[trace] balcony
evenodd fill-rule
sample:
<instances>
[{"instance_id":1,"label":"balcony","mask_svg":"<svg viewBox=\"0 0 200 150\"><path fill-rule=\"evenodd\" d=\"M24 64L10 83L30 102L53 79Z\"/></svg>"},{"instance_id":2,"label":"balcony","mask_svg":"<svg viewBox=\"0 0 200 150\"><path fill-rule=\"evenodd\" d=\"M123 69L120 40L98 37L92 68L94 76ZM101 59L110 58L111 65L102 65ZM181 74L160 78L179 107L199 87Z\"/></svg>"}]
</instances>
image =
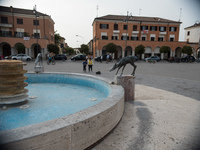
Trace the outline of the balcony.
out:
<instances>
[{"instance_id":1,"label":"balcony","mask_svg":"<svg viewBox=\"0 0 200 150\"><path fill-rule=\"evenodd\" d=\"M115 34L119 34L121 32L118 30L113 30L114 35Z\"/></svg>"},{"instance_id":2,"label":"balcony","mask_svg":"<svg viewBox=\"0 0 200 150\"><path fill-rule=\"evenodd\" d=\"M0 23L0 27L12 27L12 24Z\"/></svg>"}]
</instances>

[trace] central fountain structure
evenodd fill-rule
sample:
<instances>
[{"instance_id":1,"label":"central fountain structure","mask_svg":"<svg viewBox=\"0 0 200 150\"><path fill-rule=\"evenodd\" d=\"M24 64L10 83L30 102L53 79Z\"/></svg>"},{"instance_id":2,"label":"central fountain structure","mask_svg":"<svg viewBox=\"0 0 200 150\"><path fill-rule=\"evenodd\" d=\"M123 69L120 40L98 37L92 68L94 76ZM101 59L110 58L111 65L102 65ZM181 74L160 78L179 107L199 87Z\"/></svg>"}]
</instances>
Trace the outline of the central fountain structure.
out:
<instances>
[{"instance_id":1,"label":"central fountain structure","mask_svg":"<svg viewBox=\"0 0 200 150\"><path fill-rule=\"evenodd\" d=\"M63 106L62 101L73 101L73 99L62 97L59 88L64 88L69 85L76 85L81 87L79 88L90 88L87 94L89 94L92 90L96 90L105 95L105 99L87 108L85 108L76 112L51 119L22 126L0 130L0 150L7 150L11 149L20 150L31 150L35 149L42 150L46 149L51 150L59 149L60 150L82 150L87 148L98 141L111 131L118 123L123 115L124 107L124 89L119 85L111 84L109 80L99 77L88 75L69 73L44 73L38 74L32 73L28 73L24 76L26 72L23 68L24 63L20 61L0 61L0 96L1 100L0 107L0 127L24 123L12 121L28 116L24 121L27 122L31 122L35 118L40 118L45 114L40 112L39 110L32 114L33 107L38 106L47 114L45 118L50 116L56 113L56 110L60 110L62 105L63 110L67 112L71 104ZM55 93L49 93L51 98L54 96L53 102L49 102L49 97L44 93L40 94L44 97L40 100L39 95L35 95L37 98L33 100L29 99L27 92L29 91L23 88L29 84L33 87L29 92L30 95L32 89L40 92L44 92L50 84L61 84ZM87 103L85 101L93 102L97 99L84 100L82 94L78 97L81 102ZM19 109L19 106L25 104L31 106L24 109ZM44 86L48 86L41 89L37 88L37 84ZM74 108L82 106L79 102L75 104ZM45 104L50 106L46 108L44 103L40 103L46 100L48 102ZM3 106L6 106L9 105L8 109L3 109ZM79 95L79 91L74 95ZM60 106L56 104L61 103ZM47 112L49 109L51 113Z\"/></svg>"}]
</instances>

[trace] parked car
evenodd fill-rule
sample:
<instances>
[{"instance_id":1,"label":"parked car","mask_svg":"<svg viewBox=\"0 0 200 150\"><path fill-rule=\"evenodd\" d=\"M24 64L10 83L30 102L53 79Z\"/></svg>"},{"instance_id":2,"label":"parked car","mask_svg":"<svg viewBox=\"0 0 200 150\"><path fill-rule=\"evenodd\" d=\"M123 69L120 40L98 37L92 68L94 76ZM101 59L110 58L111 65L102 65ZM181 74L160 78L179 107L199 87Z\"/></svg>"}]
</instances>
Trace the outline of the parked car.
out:
<instances>
[{"instance_id":1,"label":"parked car","mask_svg":"<svg viewBox=\"0 0 200 150\"><path fill-rule=\"evenodd\" d=\"M100 55L99 57L95 57L95 61L100 61L101 57ZM105 53L103 56L103 60L107 60L107 55ZM112 56L110 54L109 60L111 61L112 60Z\"/></svg>"},{"instance_id":2,"label":"parked car","mask_svg":"<svg viewBox=\"0 0 200 150\"><path fill-rule=\"evenodd\" d=\"M86 55L82 54L79 54L74 56L70 59L73 61L79 60L83 60L86 59Z\"/></svg>"},{"instance_id":3,"label":"parked car","mask_svg":"<svg viewBox=\"0 0 200 150\"><path fill-rule=\"evenodd\" d=\"M195 57L193 56L188 55L186 56L185 56L181 58L181 62L194 62L195 61Z\"/></svg>"},{"instance_id":4,"label":"parked car","mask_svg":"<svg viewBox=\"0 0 200 150\"><path fill-rule=\"evenodd\" d=\"M56 54L54 57L55 60L63 60L63 61L67 60L67 56L63 54Z\"/></svg>"},{"instance_id":5,"label":"parked car","mask_svg":"<svg viewBox=\"0 0 200 150\"><path fill-rule=\"evenodd\" d=\"M12 59L15 60L30 61L32 58L31 57L25 54L19 54L12 56Z\"/></svg>"},{"instance_id":6,"label":"parked car","mask_svg":"<svg viewBox=\"0 0 200 150\"><path fill-rule=\"evenodd\" d=\"M160 57L156 56L150 56L152 57L145 58L144 61L148 61L153 60L159 62L160 61Z\"/></svg>"},{"instance_id":7,"label":"parked car","mask_svg":"<svg viewBox=\"0 0 200 150\"><path fill-rule=\"evenodd\" d=\"M15 55L11 55L9 56L5 56L4 59L12 59L12 56L17 56Z\"/></svg>"}]
</instances>

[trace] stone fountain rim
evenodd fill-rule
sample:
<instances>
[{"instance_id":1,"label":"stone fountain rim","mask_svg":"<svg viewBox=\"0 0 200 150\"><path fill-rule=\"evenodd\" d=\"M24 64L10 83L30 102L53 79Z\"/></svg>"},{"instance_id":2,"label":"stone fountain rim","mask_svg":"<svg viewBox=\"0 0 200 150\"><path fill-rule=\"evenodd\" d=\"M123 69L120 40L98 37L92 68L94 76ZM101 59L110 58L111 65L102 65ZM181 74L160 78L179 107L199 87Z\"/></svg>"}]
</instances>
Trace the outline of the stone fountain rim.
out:
<instances>
[{"instance_id":1,"label":"stone fountain rim","mask_svg":"<svg viewBox=\"0 0 200 150\"><path fill-rule=\"evenodd\" d=\"M124 90L122 86L113 84L109 84L112 82L110 80L92 75L87 75L78 73L74 73L54 72L46 72L42 74L56 74L73 75L92 78L103 81L104 82L111 87L111 91L108 97L98 104L88 108L72 114L44 122L26 126L14 129L4 131L0 131L0 144L6 144L27 139L36 136L48 133L52 131L58 130L64 128L68 126L71 128L77 123L78 123L93 117L99 114L108 110L124 100ZM33 73L27 73L30 74L35 74ZM120 119L122 116L121 114Z\"/></svg>"}]
</instances>

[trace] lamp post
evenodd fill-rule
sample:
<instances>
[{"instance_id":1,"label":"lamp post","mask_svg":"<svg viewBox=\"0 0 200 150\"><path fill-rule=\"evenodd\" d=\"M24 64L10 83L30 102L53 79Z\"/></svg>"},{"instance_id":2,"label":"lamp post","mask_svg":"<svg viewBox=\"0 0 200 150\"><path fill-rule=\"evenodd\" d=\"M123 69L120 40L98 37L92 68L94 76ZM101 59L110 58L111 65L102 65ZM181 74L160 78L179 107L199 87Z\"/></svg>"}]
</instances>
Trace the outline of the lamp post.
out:
<instances>
[{"instance_id":1,"label":"lamp post","mask_svg":"<svg viewBox=\"0 0 200 150\"><path fill-rule=\"evenodd\" d=\"M129 12L127 10L127 15L125 19L124 18L124 22L126 22L127 23L126 34L126 42L125 53L126 55L127 49L127 42L128 38L127 40L128 35L127 37L128 32L128 22L129 18L132 18L132 14L129 15Z\"/></svg>"},{"instance_id":2,"label":"lamp post","mask_svg":"<svg viewBox=\"0 0 200 150\"><path fill-rule=\"evenodd\" d=\"M83 39L83 45L84 43L84 38L82 36L78 35L75 36L80 37Z\"/></svg>"},{"instance_id":3,"label":"lamp post","mask_svg":"<svg viewBox=\"0 0 200 150\"><path fill-rule=\"evenodd\" d=\"M33 13L35 14L36 20L36 31L37 45L37 55L38 53L38 36L37 23L37 19L39 16L39 15L36 9L36 4L33 8Z\"/></svg>"}]
</instances>

